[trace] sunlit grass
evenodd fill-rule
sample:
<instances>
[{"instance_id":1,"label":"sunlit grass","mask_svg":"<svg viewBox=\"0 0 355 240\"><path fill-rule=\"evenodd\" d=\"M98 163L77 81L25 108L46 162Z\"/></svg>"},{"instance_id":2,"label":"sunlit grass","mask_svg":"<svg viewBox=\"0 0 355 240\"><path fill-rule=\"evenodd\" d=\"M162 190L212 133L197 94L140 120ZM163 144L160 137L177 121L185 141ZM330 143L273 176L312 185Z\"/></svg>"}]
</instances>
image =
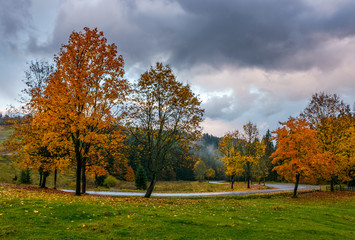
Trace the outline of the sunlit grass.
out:
<instances>
[{"instance_id":1,"label":"sunlit grass","mask_svg":"<svg viewBox=\"0 0 355 240\"><path fill-rule=\"evenodd\" d=\"M267 197L232 197L179 199L175 198L130 198L85 196L77 197L71 194L60 193L49 190L39 192L37 189L20 189L4 186L0 188L0 238L11 239L118 239L126 238L131 239L276 239L352 239L355 232L355 193L343 192L319 192L300 194L298 199L293 199L287 194L267 195Z\"/></svg>"},{"instance_id":2,"label":"sunlit grass","mask_svg":"<svg viewBox=\"0 0 355 240\"><path fill-rule=\"evenodd\" d=\"M207 181L203 182L193 181L158 181L154 189L155 192L219 192L234 191L249 190L253 190L268 189L268 187L260 185L252 185L250 189L247 189L246 183L242 182L236 182L233 189L231 189L231 184L227 182L222 184L212 184ZM137 191L135 187L134 182L128 182L120 181L115 187L110 190L114 191ZM96 189L91 189L94 190ZM106 189L101 189L104 190Z\"/></svg>"},{"instance_id":3,"label":"sunlit grass","mask_svg":"<svg viewBox=\"0 0 355 240\"><path fill-rule=\"evenodd\" d=\"M0 144L4 143L2 142L8 139L13 133L14 131L13 129L8 127L0 126Z\"/></svg>"}]
</instances>

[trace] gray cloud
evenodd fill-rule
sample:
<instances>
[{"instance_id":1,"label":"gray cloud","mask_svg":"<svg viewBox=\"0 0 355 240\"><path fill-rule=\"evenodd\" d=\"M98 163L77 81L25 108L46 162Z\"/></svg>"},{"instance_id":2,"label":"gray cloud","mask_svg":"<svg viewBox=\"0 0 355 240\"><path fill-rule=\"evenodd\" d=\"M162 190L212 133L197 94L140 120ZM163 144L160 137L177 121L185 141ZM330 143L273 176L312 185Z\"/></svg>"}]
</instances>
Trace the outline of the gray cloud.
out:
<instances>
[{"instance_id":1,"label":"gray cloud","mask_svg":"<svg viewBox=\"0 0 355 240\"><path fill-rule=\"evenodd\" d=\"M307 51L331 37L345 37L354 34L355 30L354 12L355 8L354 2L339 6L332 15L322 16L316 13L316 9L301 1L286 1L280 0L258 1L224 1L202 0L196 1L182 0L180 2L186 12L201 21L196 21L192 24L187 23L188 29L187 34L183 34L178 45L174 52L172 59L176 62L192 65L197 62L207 62L215 65L221 62L233 62L239 65L248 66L253 66L271 69L287 68L293 69L313 67L317 62L312 63L306 66L302 65L286 65L283 63L299 51ZM189 45L188 51L183 50Z\"/></svg>"},{"instance_id":2,"label":"gray cloud","mask_svg":"<svg viewBox=\"0 0 355 240\"><path fill-rule=\"evenodd\" d=\"M30 6L30 1L22 0L15 1L9 0L1 0L0 17L0 30L3 38L17 37L19 32L26 29L28 25L28 19L30 19L30 14L28 10Z\"/></svg>"},{"instance_id":3,"label":"gray cloud","mask_svg":"<svg viewBox=\"0 0 355 240\"><path fill-rule=\"evenodd\" d=\"M31 16L29 12L29 8L31 4L31 1L22 0L16 1L6 0L1 1L0 14L0 32L1 36L0 43L0 48L1 52L13 51L16 52L21 48L21 42L18 41L19 38L23 37L23 32L27 32L30 27Z\"/></svg>"}]
</instances>

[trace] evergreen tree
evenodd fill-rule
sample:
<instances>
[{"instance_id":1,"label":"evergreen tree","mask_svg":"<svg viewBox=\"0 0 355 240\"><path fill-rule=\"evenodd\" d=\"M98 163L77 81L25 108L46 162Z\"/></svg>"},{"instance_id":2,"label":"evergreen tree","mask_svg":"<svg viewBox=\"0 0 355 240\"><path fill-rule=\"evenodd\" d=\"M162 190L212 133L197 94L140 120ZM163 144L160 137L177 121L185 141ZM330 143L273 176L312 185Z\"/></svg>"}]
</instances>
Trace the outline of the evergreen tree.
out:
<instances>
[{"instance_id":1,"label":"evergreen tree","mask_svg":"<svg viewBox=\"0 0 355 240\"><path fill-rule=\"evenodd\" d=\"M146 184L147 180L146 174L142 166L143 165L139 165L136 172L135 177L135 185L137 189L147 190L147 186Z\"/></svg>"},{"instance_id":2,"label":"evergreen tree","mask_svg":"<svg viewBox=\"0 0 355 240\"><path fill-rule=\"evenodd\" d=\"M272 159L270 159L271 154L275 151L276 148L275 147L273 141L271 141L272 136L270 131L269 128L263 138L263 142L265 143L265 152L263 158L263 159L266 163L268 167L268 173L267 180L273 181L277 181L279 175L278 175L276 171L273 171L273 168L276 166L272 164Z\"/></svg>"},{"instance_id":3,"label":"evergreen tree","mask_svg":"<svg viewBox=\"0 0 355 240\"><path fill-rule=\"evenodd\" d=\"M31 184L32 182L30 173L30 169L25 169L27 170L22 170L21 172L20 179L20 183L25 184Z\"/></svg>"}]
</instances>

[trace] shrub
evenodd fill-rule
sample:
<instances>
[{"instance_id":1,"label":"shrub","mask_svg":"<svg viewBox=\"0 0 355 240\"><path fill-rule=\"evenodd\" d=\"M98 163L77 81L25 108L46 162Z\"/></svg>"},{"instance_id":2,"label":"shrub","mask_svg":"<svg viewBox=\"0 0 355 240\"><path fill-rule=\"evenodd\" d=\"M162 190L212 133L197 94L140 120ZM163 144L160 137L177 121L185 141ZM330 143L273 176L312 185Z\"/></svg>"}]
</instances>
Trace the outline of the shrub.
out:
<instances>
[{"instance_id":1,"label":"shrub","mask_svg":"<svg viewBox=\"0 0 355 240\"><path fill-rule=\"evenodd\" d=\"M104 186L104 182L106 178L106 175L102 175L98 176L95 176L95 182L96 186Z\"/></svg>"},{"instance_id":2,"label":"shrub","mask_svg":"<svg viewBox=\"0 0 355 240\"><path fill-rule=\"evenodd\" d=\"M118 184L118 180L114 177L110 175L107 175L107 176L104 181L103 185L109 188L116 186Z\"/></svg>"},{"instance_id":3,"label":"shrub","mask_svg":"<svg viewBox=\"0 0 355 240\"><path fill-rule=\"evenodd\" d=\"M140 164L137 169L137 171L135 177L135 185L137 189L147 190L145 189L147 189L147 185L146 183L147 179L146 174L142 166Z\"/></svg>"}]
</instances>

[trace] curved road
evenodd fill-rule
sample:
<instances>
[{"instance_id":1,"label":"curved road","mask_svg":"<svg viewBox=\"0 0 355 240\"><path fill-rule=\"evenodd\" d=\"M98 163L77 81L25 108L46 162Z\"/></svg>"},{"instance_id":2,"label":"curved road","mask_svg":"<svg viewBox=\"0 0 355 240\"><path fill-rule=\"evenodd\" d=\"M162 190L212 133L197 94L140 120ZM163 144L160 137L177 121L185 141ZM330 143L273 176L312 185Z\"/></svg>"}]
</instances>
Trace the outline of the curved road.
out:
<instances>
[{"instance_id":1,"label":"curved road","mask_svg":"<svg viewBox=\"0 0 355 240\"><path fill-rule=\"evenodd\" d=\"M244 191L226 192L214 192L192 193L152 193L151 197L199 197L222 196L243 195L262 194L266 193L285 192L289 192L294 190L294 184L266 184L266 186L274 188L275 189L259 190ZM97 195L116 196L143 196L146 194L142 192L121 192L99 191L86 191L87 194ZM313 190L319 188L318 186L306 185L302 184L298 186L298 190L302 191L303 190ZM67 190L61 189L62 191L69 192L76 192L73 190Z\"/></svg>"}]
</instances>

